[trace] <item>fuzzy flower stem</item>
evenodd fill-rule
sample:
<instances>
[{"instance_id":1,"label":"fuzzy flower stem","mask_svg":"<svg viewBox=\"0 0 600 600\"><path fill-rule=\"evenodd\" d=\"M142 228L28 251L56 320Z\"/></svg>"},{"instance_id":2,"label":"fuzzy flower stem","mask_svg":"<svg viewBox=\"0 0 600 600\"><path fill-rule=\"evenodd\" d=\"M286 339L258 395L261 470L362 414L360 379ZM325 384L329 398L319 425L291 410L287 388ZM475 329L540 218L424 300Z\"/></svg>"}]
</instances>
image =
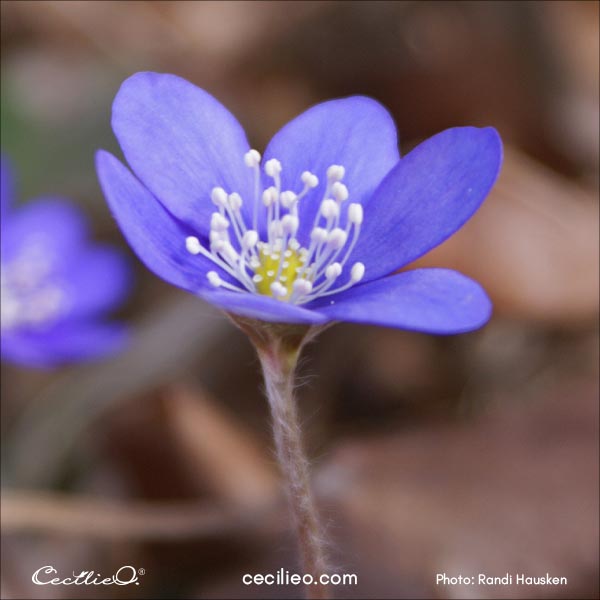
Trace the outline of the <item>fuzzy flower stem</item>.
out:
<instances>
[{"instance_id":1,"label":"fuzzy flower stem","mask_svg":"<svg viewBox=\"0 0 600 600\"><path fill-rule=\"evenodd\" d=\"M294 395L294 375L302 346L318 332L314 329L296 328L289 330L248 326L248 322L234 317L235 322L249 335L256 348L262 366L267 396L271 411L276 450L298 543L303 573L310 574L316 582L320 575L328 572L325 554L325 543L310 484L309 463L304 451L301 430ZM306 596L310 599L325 599L329 597L325 585L306 585Z\"/></svg>"},{"instance_id":2,"label":"fuzzy flower stem","mask_svg":"<svg viewBox=\"0 0 600 600\"><path fill-rule=\"evenodd\" d=\"M261 358L267 395L272 415L274 435L278 459L282 473L296 532L304 573L312 575L316 581L321 574L327 572L320 524L310 488L309 465L302 445L301 432L293 391L295 358L284 357L280 360L262 355ZM324 586L308 585L307 590L309 598L325 598Z\"/></svg>"}]
</instances>

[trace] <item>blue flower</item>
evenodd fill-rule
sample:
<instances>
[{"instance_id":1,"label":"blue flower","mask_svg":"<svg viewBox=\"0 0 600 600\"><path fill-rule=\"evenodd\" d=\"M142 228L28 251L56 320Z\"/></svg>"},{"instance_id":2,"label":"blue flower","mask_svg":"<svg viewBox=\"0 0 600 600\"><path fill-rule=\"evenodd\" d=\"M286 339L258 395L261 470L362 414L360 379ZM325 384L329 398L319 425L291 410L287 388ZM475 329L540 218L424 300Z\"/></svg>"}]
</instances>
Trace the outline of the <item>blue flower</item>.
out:
<instances>
[{"instance_id":1,"label":"blue flower","mask_svg":"<svg viewBox=\"0 0 600 600\"><path fill-rule=\"evenodd\" d=\"M233 314L269 322L319 324L334 321L347 321L444 334L463 332L482 326L490 316L492 306L481 286L463 275L448 269L418 269L391 275L448 238L478 209L497 177L502 159L501 139L493 128L451 128L427 140L400 159L395 126L388 112L372 99L359 96L325 102L311 108L279 130L262 156L250 147L240 123L219 102L203 90L172 74L136 73L124 82L113 103L112 127L133 173L105 150L96 154L100 185L123 232L140 259L160 277Z\"/></svg>"},{"instance_id":2,"label":"blue flower","mask_svg":"<svg viewBox=\"0 0 600 600\"><path fill-rule=\"evenodd\" d=\"M41 198L13 211L10 205L13 195L11 174L3 157L0 176L1 190L1 256L1 298L0 305L1 355L3 360L28 366L44 368L66 363L96 358L121 349L126 341L126 330L122 325L101 321L102 316L120 303L129 290L131 278L128 262L116 249L88 242L86 223L80 211L68 201L55 198Z\"/></svg>"}]
</instances>

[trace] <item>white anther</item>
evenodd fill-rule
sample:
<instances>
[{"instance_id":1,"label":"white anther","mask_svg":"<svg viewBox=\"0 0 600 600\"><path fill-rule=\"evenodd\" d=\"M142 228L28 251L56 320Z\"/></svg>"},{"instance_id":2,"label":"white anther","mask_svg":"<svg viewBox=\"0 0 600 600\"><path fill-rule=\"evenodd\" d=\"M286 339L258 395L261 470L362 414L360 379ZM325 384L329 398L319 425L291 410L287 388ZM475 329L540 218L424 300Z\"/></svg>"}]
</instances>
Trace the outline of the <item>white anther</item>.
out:
<instances>
[{"instance_id":1,"label":"white anther","mask_svg":"<svg viewBox=\"0 0 600 600\"><path fill-rule=\"evenodd\" d=\"M341 274L342 270L340 263L334 262L327 267L325 271L325 276L328 281L334 280Z\"/></svg>"},{"instance_id":2,"label":"white anther","mask_svg":"<svg viewBox=\"0 0 600 600\"><path fill-rule=\"evenodd\" d=\"M326 199L321 203L320 210L322 216L327 219L331 219L339 216L340 211L339 206L334 200L330 199Z\"/></svg>"},{"instance_id":3,"label":"white anther","mask_svg":"<svg viewBox=\"0 0 600 600\"><path fill-rule=\"evenodd\" d=\"M363 208L361 204L355 203L351 203L348 208L348 218L349 222L353 224L358 225L362 224L363 218Z\"/></svg>"},{"instance_id":4,"label":"white anther","mask_svg":"<svg viewBox=\"0 0 600 600\"><path fill-rule=\"evenodd\" d=\"M198 238L193 236L190 236L185 239L186 244L186 248L189 253L196 255L201 252L201 245Z\"/></svg>"},{"instance_id":5,"label":"white anther","mask_svg":"<svg viewBox=\"0 0 600 600\"><path fill-rule=\"evenodd\" d=\"M328 233L326 229L319 227L315 227L311 232L310 236L312 241L318 244L324 243L327 239Z\"/></svg>"},{"instance_id":6,"label":"white anther","mask_svg":"<svg viewBox=\"0 0 600 600\"><path fill-rule=\"evenodd\" d=\"M337 201L341 203L348 199L349 195L348 189L342 182L336 181L332 186L331 191L334 197Z\"/></svg>"},{"instance_id":7,"label":"white anther","mask_svg":"<svg viewBox=\"0 0 600 600\"><path fill-rule=\"evenodd\" d=\"M244 234L242 238L242 247L245 251L251 249L255 247L258 241L258 233L254 230L247 230Z\"/></svg>"},{"instance_id":8,"label":"white anther","mask_svg":"<svg viewBox=\"0 0 600 600\"><path fill-rule=\"evenodd\" d=\"M280 197L281 204L284 208L289 209L291 208L297 197L293 191L287 191L281 192Z\"/></svg>"},{"instance_id":9,"label":"white anther","mask_svg":"<svg viewBox=\"0 0 600 600\"><path fill-rule=\"evenodd\" d=\"M228 196L224 189L220 187L214 187L211 193L211 197L212 201L216 206L221 207L225 207L226 205Z\"/></svg>"},{"instance_id":10,"label":"white anther","mask_svg":"<svg viewBox=\"0 0 600 600\"><path fill-rule=\"evenodd\" d=\"M247 166L252 168L257 167L260 163L261 159L261 155L256 149L250 149L244 156L244 161Z\"/></svg>"},{"instance_id":11,"label":"white anther","mask_svg":"<svg viewBox=\"0 0 600 600\"><path fill-rule=\"evenodd\" d=\"M229 206L230 207L232 211L237 212L241 207L243 203L243 201L241 197L238 193L234 192L228 196Z\"/></svg>"},{"instance_id":12,"label":"white anther","mask_svg":"<svg viewBox=\"0 0 600 600\"><path fill-rule=\"evenodd\" d=\"M275 281L270 285L270 289L273 295L273 296L281 298L285 297L288 293L287 288L277 281Z\"/></svg>"},{"instance_id":13,"label":"white anther","mask_svg":"<svg viewBox=\"0 0 600 600\"><path fill-rule=\"evenodd\" d=\"M227 230L230 224L228 220L219 213L213 213L211 217L211 229L218 232L223 232Z\"/></svg>"},{"instance_id":14,"label":"white anther","mask_svg":"<svg viewBox=\"0 0 600 600\"><path fill-rule=\"evenodd\" d=\"M298 217L288 214L282 217L281 222L282 232L289 235L295 235L298 229L299 225L299 221Z\"/></svg>"},{"instance_id":15,"label":"white anther","mask_svg":"<svg viewBox=\"0 0 600 600\"><path fill-rule=\"evenodd\" d=\"M339 228L334 228L328 235L327 243L330 248L336 250L342 248L345 244L347 240L348 235L343 229Z\"/></svg>"},{"instance_id":16,"label":"white anther","mask_svg":"<svg viewBox=\"0 0 600 600\"><path fill-rule=\"evenodd\" d=\"M331 165L327 170L327 176L330 181L340 181L344 178L345 172L345 168L340 165Z\"/></svg>"},{"instance_id":17,"label":"white anther","mask_svg":"<svg viewBox=\"0 0 600 600\"><path fill-rule=\"evenodd\" d=\"M259 283L263 280L263 276L259 274L255 274L252 278L252 279L255 283Z\"/></svg>"},{"instance_id":18,"label":"white anther","mask_svg":"<svg viewBox=\"0 0 600 600\"><path fill-rule=\"evenodd\" d=\"M207 274L207 278L210 284L214 286L216 288L220 287L222 284L222 280L216 271L209 271Z\"/></svg>"},{"instance_id":19,"label":"white anther","mask_svg":"<svg viewBox=\"0 0 600 600\"><path fill-rule=\"evenodd\" d=\"M263 191L262 198L263 203L265 207L268 207L278 200L278 193L275 187L271 186Z\"/></svg>"},{"instance_id":20,"label":"white anther","mask_svg":"<svg viewBox=\"0 0 600 600\"><path fill-rule=\"evenodd\" d=\"M276 159L273 158L268 160L265 164L265 172L268 176L273 177L281 173L282 169L281 163Z\"/></svg>"},{"instance_id":21,"label":"white anther","mask_svg":"<svg viewBox=\"0 0 600 600\"><path fill-rule=\"evenodd\" d=\"M292 287L293 291L296 296L303 296L308 294L312 291L313 287L312 283L305 279L297 279L293 282Z\"/></svg>"},{"instance_id":22,"label":"white anther","mask_svg":"<svg viewBox=\"0 0 600 600\"><path fill-rule=\"evenodd\" d=\"M304 171L301 176L302 182L309 188L314 188L318 186L319 182L318 177L309 171Z\"/></svg>"},{"instance_id":23,"label":"white anther","mask_svg":"<svg viewBox=\"0 0 600 600\"><path fill-rule=\"evenodd\" d=\"M361 281L364 276L365 272L365 268L364 264L360 262L356 262L352 267L351 272L351 281L354 283Z\"/></svg>"}]
</instances>

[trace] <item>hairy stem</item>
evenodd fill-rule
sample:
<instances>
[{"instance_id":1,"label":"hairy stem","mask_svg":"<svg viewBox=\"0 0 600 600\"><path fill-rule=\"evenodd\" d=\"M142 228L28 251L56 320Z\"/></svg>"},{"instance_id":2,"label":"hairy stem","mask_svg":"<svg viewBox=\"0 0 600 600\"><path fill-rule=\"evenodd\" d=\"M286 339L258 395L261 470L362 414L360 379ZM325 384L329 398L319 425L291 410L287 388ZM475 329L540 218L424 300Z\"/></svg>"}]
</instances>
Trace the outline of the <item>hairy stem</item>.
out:
<instances>
[{"instance_id":1,"label":"hairy stem","mask_svg":"<svg viewBox=\"0 0 600 600\"><path fill-rule=\"evenodd\" d=\"M310 485L309 464L304 451L301 432L294 395L294 375L298 358L302 344L286 345L283 340L275 337L269 343L257 347L263 370L266 389L271 411L276 449L296 533L304 573L312 575L315 581L322 574L327 572L322 532ZM325 585L307 585L306 590L308 599L323 599L327 597Z\"/></svg>"}]
</instances>

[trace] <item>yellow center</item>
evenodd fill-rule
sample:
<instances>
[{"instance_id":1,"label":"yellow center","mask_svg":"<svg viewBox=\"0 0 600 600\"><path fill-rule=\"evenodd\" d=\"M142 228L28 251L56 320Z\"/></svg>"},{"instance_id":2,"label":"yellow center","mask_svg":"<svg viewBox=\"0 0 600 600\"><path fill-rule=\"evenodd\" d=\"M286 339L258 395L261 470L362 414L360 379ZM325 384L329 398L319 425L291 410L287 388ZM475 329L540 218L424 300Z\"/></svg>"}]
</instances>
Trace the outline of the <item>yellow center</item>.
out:
<instances>
[{"instance_id":1,"label":"yellow center","mask_svg":"<svg viewBox=\"0 0 600 600\"><path fill-rule=\"evenodd\" d=\"M279 272L281 257L280 252L273 252L269 253L262 249L260 250L259 255L260 264L255 270L255 275L260 276L260 280L255 279L256 289L261 295L273 296L271 286L275 281L279 281L288 291L287 295L280 299L285 300L290 298L292 290L292 285L297 278L298 273L303 266L306 259L306 255L288 247L285 251L280 273Z\"/></svg>"}]
</instances>

